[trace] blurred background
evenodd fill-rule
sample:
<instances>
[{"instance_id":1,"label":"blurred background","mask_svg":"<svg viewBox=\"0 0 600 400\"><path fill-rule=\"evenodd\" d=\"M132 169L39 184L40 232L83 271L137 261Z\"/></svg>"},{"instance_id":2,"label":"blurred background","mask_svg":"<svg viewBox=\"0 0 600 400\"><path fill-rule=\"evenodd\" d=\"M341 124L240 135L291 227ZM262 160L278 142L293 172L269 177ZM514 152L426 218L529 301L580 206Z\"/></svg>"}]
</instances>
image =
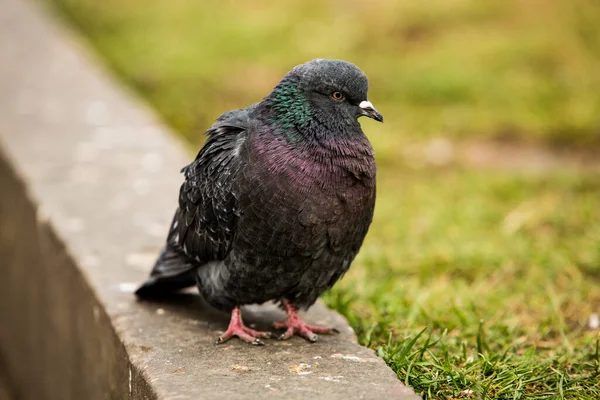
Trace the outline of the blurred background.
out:
<instances>
[{"instance_id":1,"label":"blurred background","mask_svg":"<svg viewBox=\"0 0 600 400\"><path fill-rule=\"evenodd\" d=\"M487 138L518 139L540 143L583 144L600 143L600 75L597 70L600 59L600 8L595 0L511 0L507 1L435 0L426 3L407 1L292 1L277 5L270 1L212 3L180 0L116 1L59 0L56 5L86 33L116 71L154 104L170 123L188 139L197 144L199 135L221 112L259 101L292 66L317 57L346 59L359 65L369 76L371 85L370 96L388 117L384 128L378 128L378 136L394 135L382 141L398 150L397 143L440 136L452 139Z\"/></svg>"},{"instance_id":2,"label":"blurred background","mask_svg":"<svg viewBox=\"0 0 600 400\"><path fill-rule=\"evenodd\" d=\"M183 0L53 0L52 8L78 31L115 75L147 101L188 144L191 158L204 141L203 133L220 113L260 101L292 66L317 57L346 59L358 65L370 78L370 100L385 115L385 124L361 121L376 151L379 168L378 197L375 219L362 251L347 276L325 298L328 304L343 313L355 328L362 343L376 349L405 382L430 398L513 397L561 395L565 398L598 398L598 338L600 299L600 2L593 0L503 0L359 1L215 2Z\"/></svg>"}]
</instances>

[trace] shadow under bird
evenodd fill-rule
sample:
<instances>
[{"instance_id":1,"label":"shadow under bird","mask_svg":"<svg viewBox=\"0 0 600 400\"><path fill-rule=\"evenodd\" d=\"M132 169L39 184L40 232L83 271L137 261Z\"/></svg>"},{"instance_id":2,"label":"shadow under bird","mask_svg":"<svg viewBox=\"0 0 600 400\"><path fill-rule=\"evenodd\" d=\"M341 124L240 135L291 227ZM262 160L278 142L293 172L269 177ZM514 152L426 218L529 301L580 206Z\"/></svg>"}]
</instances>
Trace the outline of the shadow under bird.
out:
<instances>
[{"instance_id":1,"label":"shadow under bird","mask_svg":"<svg viewBox=\"0 0 600 400\"><path fill-rule=\"evenodd\" d=\"M358 252L372 220L375 202L376 168L373 150L358 121L362 115L383 122L383 117L367 99L368 83L366 75L352 63L339 60L317 59L294 67L262 101L247 108L223 113L206 132L208 139L194 161L183 169L185 180L180 188L178 208L173 219L165 246L154 266L149 279L135 293L142 298L160 297L195 284L206 301L215 308L232 313L228 329L218 338L217 343L222 343L234 336L253 344L261 345L271 334L250 329L242 322L240 305L277 301L286 312L287 320L274 323L274 328L286 330L278 339L286 339L296 334L312 342L316 341L318 333L335 333L335 329L309 325L298 316L297 309L307 309L347 271Z\"/></svg>"}]
</instances>

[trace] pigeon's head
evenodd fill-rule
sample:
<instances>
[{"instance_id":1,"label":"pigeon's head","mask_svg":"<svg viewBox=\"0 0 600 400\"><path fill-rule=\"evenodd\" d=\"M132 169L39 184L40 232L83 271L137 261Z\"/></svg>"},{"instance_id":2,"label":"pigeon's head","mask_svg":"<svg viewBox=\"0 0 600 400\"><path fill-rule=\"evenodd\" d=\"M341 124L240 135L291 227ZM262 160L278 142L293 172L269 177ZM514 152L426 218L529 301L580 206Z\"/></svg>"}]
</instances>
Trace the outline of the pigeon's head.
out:
<instances>
[{"instance_id":1,"label":"pigeon's head","mask_svg":"<svg viewBox=\"0 0 600 400\"><path fill-rule=\"evenodd\" d=\"M267 104L276 111L278 120L301 128L310 121L315 119L326 125L336 125L340 126L356 124L357 119L363 115L381 122L383 117L368 100L367 96L368 88L368 81L366 75L357 67L350 62L339 60L317 59L297 66L284 77L267 98Z\"/></svg>"},{"instance_id":2,"label":"pigeon's head","mask_svg":"<svg viewBox=\"0 0 600 400\"><path fill-rule=\"evenodd\" d=\"M324 112L328 115L355 120L359 117L366 116L382 123L383 117L367 99L368 85L368 80L365 74L356 66L349 62L341 60L316 59L295 67L288 75L298 78L305 95L311 106L317 111Z\"/></svg>"}]
</instances>

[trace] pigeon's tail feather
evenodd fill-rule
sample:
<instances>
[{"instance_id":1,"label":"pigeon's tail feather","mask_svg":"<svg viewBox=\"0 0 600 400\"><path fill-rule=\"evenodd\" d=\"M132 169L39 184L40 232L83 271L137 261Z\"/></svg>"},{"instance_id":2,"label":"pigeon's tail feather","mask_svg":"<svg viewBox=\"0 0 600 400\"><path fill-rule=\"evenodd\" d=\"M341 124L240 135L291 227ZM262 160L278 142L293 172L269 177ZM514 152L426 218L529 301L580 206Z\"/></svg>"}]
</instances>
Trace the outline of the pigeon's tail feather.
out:
<instances>
[{"instance_id":1,"label":"pigeon's tail feather","mask_svg":"<svg viewBox=\"0 0 600 400\"><path fill-rule=\"evenodd\" d=\"M151 277L136 290L135 295L141 298L157 298L166 296L174 292L196 285L195 272L191 271L189 273L169 278Z\"/></svg>"},{"instance_id":2,"label":"pigeon's tail feather","mask_svg":"<svg viewBox=\"0 0 600 400\"><path fill-rule=\"evenodd\" d=\"M196 285L196 277L195 266L191 264L177 252L166 247L162 252L155 264L152 271L150 278L137 289L135 295L141 298L152 298L163 297L181 289Z\"/></svg>"}]
</instances>

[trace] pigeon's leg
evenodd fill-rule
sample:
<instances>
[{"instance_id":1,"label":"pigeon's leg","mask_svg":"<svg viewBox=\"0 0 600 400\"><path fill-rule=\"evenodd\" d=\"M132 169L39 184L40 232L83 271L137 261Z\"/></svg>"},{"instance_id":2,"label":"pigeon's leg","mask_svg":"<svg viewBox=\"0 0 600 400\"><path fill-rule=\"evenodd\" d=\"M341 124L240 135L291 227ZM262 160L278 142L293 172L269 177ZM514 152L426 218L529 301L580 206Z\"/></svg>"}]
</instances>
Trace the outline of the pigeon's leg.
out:
<instances>
[{"instance_id":1,"label":"pigeon's leg","mask_svg":"<svg viewBox=\"0 0 600 400\"><path fill-rule=\"evenodd\" d=\"M219 344L223 343L236 335L240 339L248 343L256 345L265 345L259 338L268 338L272 337L271 333L258 331L251 329L245 326L242 320L240 308L237 305L232 311L230 323L228 329L218 338L216 343Z\"/></svg>"},{"instance_id":2,"label":"pigeon's leg","mask_svg":"<svg viewBox=\"0 0 600 400\"><path fill-rule=\"evenodd\" d=\"M287 316L286 322L275 322L274 327L277 329L287 329L282 335L277 338L280 340L284 340L289 338L296 334L311 342L317 342L317 333L329 334L340 333L337 329L333 328L321 327L307 324L301 320L297 313L295 306L285 299L281 301Z\"/></svg>"}]
</instances>

